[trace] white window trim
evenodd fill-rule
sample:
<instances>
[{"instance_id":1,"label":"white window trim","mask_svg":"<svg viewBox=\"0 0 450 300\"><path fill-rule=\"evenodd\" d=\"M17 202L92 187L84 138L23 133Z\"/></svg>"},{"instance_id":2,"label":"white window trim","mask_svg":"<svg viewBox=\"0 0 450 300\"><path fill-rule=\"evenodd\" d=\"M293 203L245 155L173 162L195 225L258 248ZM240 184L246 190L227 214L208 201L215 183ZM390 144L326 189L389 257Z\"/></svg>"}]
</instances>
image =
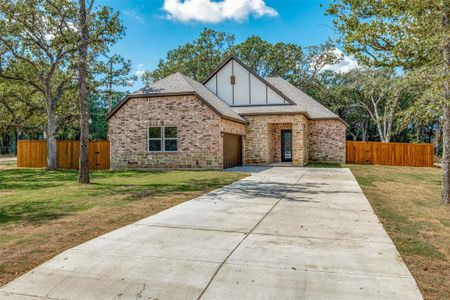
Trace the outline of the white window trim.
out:
<instances>
[{"instance_id":1,"label":"white window trim","mask_svg":"<svg viewBox=\"0 0 450 300\"><path fill-rule=\"evenodd\" d=\"M178 152L178 127L174 125L175 126L149 126L147 129L147 151L150 153L174 153ZM175 138L165 138L165 128L168 127L175 127L177 130L177 137ZM165 150L165 140L175 140L177 143L177 150L172 151L170 150ZM161 141L161 150L157 151L150 151L150 141L153 140ZM161 136L160 138L150 138L149 135L149 129L151 128L160 128L160 132Z\"/></svg>"}]
</instances>

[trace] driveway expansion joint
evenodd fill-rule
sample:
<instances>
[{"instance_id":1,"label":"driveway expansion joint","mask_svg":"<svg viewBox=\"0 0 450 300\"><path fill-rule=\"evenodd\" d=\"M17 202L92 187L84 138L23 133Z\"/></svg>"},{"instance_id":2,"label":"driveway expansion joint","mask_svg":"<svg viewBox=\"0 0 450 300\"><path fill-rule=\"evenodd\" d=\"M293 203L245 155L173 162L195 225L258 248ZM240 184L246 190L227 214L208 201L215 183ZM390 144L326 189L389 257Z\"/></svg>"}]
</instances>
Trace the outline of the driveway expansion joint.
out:
<instances>
[{"instance_id":1,"label":"driveway expansion joint","mask_svg":"<svg viewBox=\"0 0 450 300\"><path fill-rule=\"evenodd\" d=\"M288 193L292 191L292 186L296 185L303 177L308 171L306 169L295 182L290 184L289 187L285 193L281 196L279 198L272 206L262 217L243 238L232 250L223 261L219 266L212 276L211 278L197 299L201 299L204 294L222 267L234 252L242 243L257 227L264 219L282 200Z\"/></svg>"},{"instance_id":2,"label":"driveway expansion joint","mask_svg":"<svg viewBox=\"0 0 450 300\"><path fill-rule=\"evenodd\" d=\"M247 168L251 176L210 193L183 203L65 251L29 272L0 288L0 298L11 299L43 300L114 299L187 299L218 300L241 299L297 299L316 300L321 299L372 300L379 299L402 300L417 300L422 299L417 285L376 215L370 214L373 210L349 169L278 168ZM243 167L233 171L246 172Z\"/></svg>"}]
</instances>

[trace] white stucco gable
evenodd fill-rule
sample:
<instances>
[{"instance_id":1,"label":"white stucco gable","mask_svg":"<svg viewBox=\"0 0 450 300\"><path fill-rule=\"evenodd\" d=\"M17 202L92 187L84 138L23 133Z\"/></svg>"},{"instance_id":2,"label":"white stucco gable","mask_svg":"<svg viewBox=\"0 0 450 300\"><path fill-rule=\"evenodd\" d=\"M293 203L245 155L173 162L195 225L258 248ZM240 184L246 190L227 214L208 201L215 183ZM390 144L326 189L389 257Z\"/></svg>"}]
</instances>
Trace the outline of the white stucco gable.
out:
<instances>
[{"instance_id":1,"label":"white stucco gable","mask_svg":"<svg viewBox=\"0 0 450 300\"><path fill-rule=\"evenodd\" d=\"M275 89L272 85L252 71L235 57L231 56L214 71L203 83L207 88L222 100L231 106L271 105L275 105L290 104L290 101L279 91Z\"/></svg>"}]
</instances>

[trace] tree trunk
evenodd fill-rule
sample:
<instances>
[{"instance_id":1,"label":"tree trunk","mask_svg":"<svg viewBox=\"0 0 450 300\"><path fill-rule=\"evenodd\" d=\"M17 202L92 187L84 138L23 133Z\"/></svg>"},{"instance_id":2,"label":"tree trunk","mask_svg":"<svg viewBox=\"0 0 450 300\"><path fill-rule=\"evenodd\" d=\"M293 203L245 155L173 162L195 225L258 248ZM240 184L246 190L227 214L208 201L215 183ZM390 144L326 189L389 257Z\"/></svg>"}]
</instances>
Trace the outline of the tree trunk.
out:
<instances>
[{"instance_id":1,"label":"tree trunk","mask_svg":"<svg viewBox=\"0 0 450 300\"><path fill-rule=\"evenodd\" d=\"M112 101L111 97L111 93L109 91L108 96L108 113L112 112L111 111Z\"/></svg>"},{"instance_id":2,"label":"tree trunk","mask_svg":"<svg viewBox=\"0 0 450 300\"><path fill-rule=\"evenodd\" d=\"M444 42L443 52L443 56L445 64L444 69L445 80L444 85L444 110L443 117L444 115L443 126L443 145L442 166L443 172L442 189L441 204L450 204L450 197L449 199L450 191L450 140L450 84L448 76L450 75L450 43L447 31L450 25L449 19L450 12L447 8L443 16L442 23L445 35Z\"/></svg>"},{"instance_id":3,"label":"tree trunk","mask_svg":"<svg viewBox=\"0 0 450 300\"><path fill-rule=\"evenodd\" d=\"M18 131L18 129L15 125L14 130L15 137L14 146L14 153L17 157L17 149L19 136Z\"/></svg>"},{"instance_id":4,"label":"tree trunk","mask_svg":"<svg viewBox=\"0 0 450 300\"><path fill-rule=\"evenodd\" d=\"M109 77L108 88L108 113L112 112L111 111L112 105L112 82L113 66L111 61L110 63Z\"/></svg>"},{"instance_id":5,"label":"tree trunk","mask_svg":"<svg viewBox=\"0 0 450 300\"><path fill-rule=\"evenodd\" d=\"M441 136L442 124L439 124L439 128L434 133L434 135L432 139L432 142L434 146L434 154L437 155L439 154L439 149L441 138Z\"/></svg>"},{"instance_id":6,"label":"tree trunk","mask_svg":"<svg viewBox=\"0 0 450 300\"><path fill-rule=\"evenodd\" d=\"M443 137L443 143L442 166L443 173L442 182L442 191L441 204L450 204L450 198L449 200L450 190L450 132L450 105L446 104L444 106ZM448 88L447 91L448 93Z\"/></svg>"},{"instance_id":7,"label":"tree trunk","mask_svg":"<svg viewBox=\"0 0 450 300\"><path fill-rule=\"evenodd\" d=\"M52 100L48 100L47 115L48 122L47 127L47 170L57 170L57 164L56 131L56 113L55 115L56 103Z\"/></svg>"},{"instance_id":8,"label":"tree trunk","mask_svg":"<svg viewBox=\"0 0 450 300\"><path fill-rule=\"evenodd\" d=\"M364 121L361 128L362 130L362 136L361 140L363 141L367 141L368 131L368 122L366 121Z\"/></svg>"},{"instance_id":9,"label":"tree trunk","mask_svg":"<svg viewBox=\"0 0 450 300\"><path fill-rule=\"evenodd\" d=\"M80 150L79 173L79 183L90 183L89 172L89 162L88 158L89 148L89 119L88 98L86 82L87 78L87 52L89 40L88 33L86 14L85 0L80 0L80 5L79 10L81 42L79 53L79 90L80 112Z\"/></svg>"}]
</instances>

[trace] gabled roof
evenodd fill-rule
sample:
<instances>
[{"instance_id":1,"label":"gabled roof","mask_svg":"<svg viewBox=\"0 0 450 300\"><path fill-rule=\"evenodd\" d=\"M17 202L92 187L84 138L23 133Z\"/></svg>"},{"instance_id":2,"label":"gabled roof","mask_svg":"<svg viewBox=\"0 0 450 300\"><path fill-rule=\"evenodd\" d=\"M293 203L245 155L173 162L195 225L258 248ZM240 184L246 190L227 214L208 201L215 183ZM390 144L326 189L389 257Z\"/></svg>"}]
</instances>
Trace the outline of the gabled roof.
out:
<instances>
[{"instance_id":1,"label":"gabled roof","mask_svg":"<svg viewBox=\"0 0 450 300\"><path fill-rule=\"evenodd\" d=\"M302 113L311 119L337 119L342 121L339 117L324 106L285 80L280 77L267 77L265 79L281 91L294 102L294 105L262 106L256 106L234 107L233 108L238 114L243 115L272 114L287 114Z\"/></svg>"},{"instance_id":2,"label":"gabled roof","mask_svg":"<svg viewBox=\"0 0 450 300\"><path fill-rule=\"evenodd\" d=\"M238 60L235 56L231 55L209 76L203 81L206 82L231 59L234 59L278 93L288 100L290 104L272 105L229 106L228 104L219 98L203 84L178 72L168 76L150 85L127 96L107 115L107 119L114 115L130 98L155 97L185 95L194 95L207 105L221 117L227 119L245 124L247 121L241 116L250 115L277 114L303 114L310 119L334 119L342 121L346 125L347 125L340 117L332 112L324 106L285 80L280 77L270 77L262 78L251 70L244 64Z\"/></svg>"},{"instance_id":3,"label":"gabled roof","mask_svg":"<svg viewBox=\"0 0 450 300\"><path fill-rule=\"evenodd\" d=\"M220 116L223 118L228 119L242 123L246 123L246 121L213 93L207 89L204 85L178 72L177 72L151 84L150 85L131 94L126 97L108 114L107 119L113 116L130 98L153 97L185 95L194 95L196 96Z\"/></svg>"},{"instance_id":4,"label":"gabled roof","mask_svg":"<svg viewBox=\"0 0 450 300\"><path fill-rule=\"evenodd\" d=\"M265 84L284 99L291 104L294 104L287 96L282 93L284 92L281 91L264 78L262 77L253 70L251 69L244 63L233 54L230 54L224 61L205 78L202 82L202 84L205 84L224 67L232 60L236 61L238 63L254 76Z\"/></svg>"}]
</instances>

